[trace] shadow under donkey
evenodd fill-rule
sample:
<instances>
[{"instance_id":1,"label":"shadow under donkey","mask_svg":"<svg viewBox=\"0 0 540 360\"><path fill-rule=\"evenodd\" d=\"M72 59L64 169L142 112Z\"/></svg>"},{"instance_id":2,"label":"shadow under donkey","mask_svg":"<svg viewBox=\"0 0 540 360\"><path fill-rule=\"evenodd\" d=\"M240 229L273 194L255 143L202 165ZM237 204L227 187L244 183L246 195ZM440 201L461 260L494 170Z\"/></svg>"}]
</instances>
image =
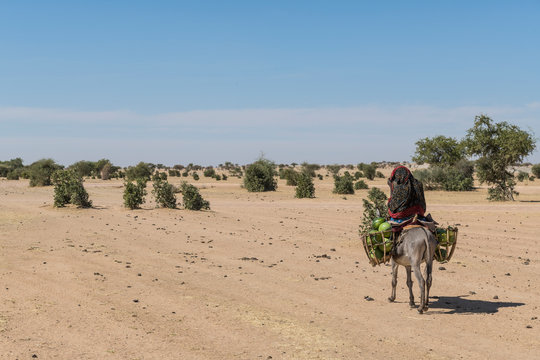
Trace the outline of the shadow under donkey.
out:
<instances>
[{"instance_id":1,"label":"shadow under donkey","mask_svg":"<svg viewBox=\"0 0 540 360\"><path fill-rule=\"evenodd\" d=\"M411 307L415 307L414 297L412 287L412 277L411 273L413 270L420 288L420 304L417 309L420 314L428 310L429 300L429 293L432 282L432 278L433 260L437 242L434 235L429 230L422 227L416 227L404 231L400 234L394 254L392 256L392 289L391 296L387 299L392 303L396 298L396 290L398 271L399 265L405 266L407 275L407 284L409 291L409 303ZM423 276L419 265L424 262L426 263L424 276Z\"/></svg>"}]
</instances>

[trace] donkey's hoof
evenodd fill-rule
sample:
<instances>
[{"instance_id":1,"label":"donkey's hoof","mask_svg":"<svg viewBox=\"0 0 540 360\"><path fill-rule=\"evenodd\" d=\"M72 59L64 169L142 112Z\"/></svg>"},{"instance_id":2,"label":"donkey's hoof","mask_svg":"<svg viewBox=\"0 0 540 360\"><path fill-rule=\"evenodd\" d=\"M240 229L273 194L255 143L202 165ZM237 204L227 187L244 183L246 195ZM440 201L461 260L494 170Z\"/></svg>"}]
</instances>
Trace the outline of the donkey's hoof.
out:
<instances>
[{"instance_id":1,"label":"donkey's hoof","mask_svg":"<svg viewBox=\"0 0 540 360\"><path fill-rule=\"evenodd\" d=\"M428 311L429 307L426 305L425 307L424 305L423 311Z\"/></svg>"},{"instance_id":2,"label":"donkey's hoof","mask_svg":"<svg viewBox=\"0 0 540 360\"><path fill-rule=\"evenodd\" d=\"M422 308L418 307L418 312L419 314L423 314L423 312L424 312Z\"/></svg>"},{"instance_id":3,"label":"donkey's hoof","mask_svg":"<svg viewBox=\"0 0 540 360\"><path fill-rule=\"evenodd\" d=\"M389 297L388 300L390 302L394 302L395 300L395 298L393 297Z\"/></svg>"},{"instance_id":4,"label":"donkey's hoof","mask_svg":"<svg viewBox=\"0 0 540 360\"><path fill-rule=\"evenodd\" d=\"M410 302L409 304L410 308L416 308L416 306L414 302Z\"/></svg>"}]
</instances>

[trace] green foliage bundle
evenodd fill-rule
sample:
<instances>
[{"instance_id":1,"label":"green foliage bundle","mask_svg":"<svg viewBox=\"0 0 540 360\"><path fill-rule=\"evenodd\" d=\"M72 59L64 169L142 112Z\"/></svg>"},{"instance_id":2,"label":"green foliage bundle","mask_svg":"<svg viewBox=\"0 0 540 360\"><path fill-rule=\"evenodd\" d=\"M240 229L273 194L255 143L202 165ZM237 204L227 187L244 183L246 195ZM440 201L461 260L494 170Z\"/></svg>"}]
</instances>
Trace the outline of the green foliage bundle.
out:
<instances>
[{"instance_id":1,"label":"green foliage bundle","mask_svg":"<svg viewBox=\"0 0 540 360\"><path fill-rule=\"evenodd\" d=\"M180 191L183 195L183 204L185 208L189 210L193 210L210 209L210 205L208 201L204 200L195 186L187 183L188 182L182 182Z\"/></svg>"},{"instance_id":2,"label":"green foliage bundle","mask_svg":"<svg viewBox=\"0 0 540 360\"><path fill-rule=\"evenodd\" d=\"M0 177L5 177L9 180L17 180L21 174L24 167L22 158L16 158L8 161L0 161Z\"/></svg>"},{"instance_id":3,"label":"green foliage bundle","mask_svg":"<svg viewBox=\"0 0 540 360\"><path fill-rule=\"evenodd\" d=\"M321 166L318 164L312 164L305 162L301 164L303 173L306 173L312 177L316 177L316 171L320 170Z\"/></svg>"},{"instance_id":4,"label":"green foliage bundle","mask_svg":"<svg viewBox=\"0 0 540 360\"><path fill-rule=\"evenodd\" d=\"M528 173L521 171L519 171L517 175L517 178L519 182L522 182L527 179L528 181L529 177Z\"/></svg>"},{"instance_id":5,"label":"green foliage bundle","mask_svg":"<svg viewBox=\"0 0 540 360\"><path fill-rule=\"evenodd\" d=\"M354 194L353 182L353 178L350 174L346 174L342 176L335 175L334 178L334 186L333 193L340 194Z\"/></svg>"},{"instance_id":6,"label":"green foliage bundle","mask_svg":"<svg viewBox=\"0 0 540 360\"><path fill-rule=\"evenodd\" d=\"M152 177L153 183L153 188L152 193L155 198L157 206L165 208L169 208L174 209L177 205L177 201L175 193L175 189L173 185L167 182L163 177L157 174Z\"/></svg>"},{"instance_id":7,"label":"green foliage bundle","mask_svg":"<svg viewBox=\"0 0 540 360\"><path fill-rule=\"evenodd\" d=\"M331 165L327 165L326 167L329 172L334 176L338 175L340 170L341 170L342 166L338 164L335 164Z\"/></svg>"},{"instance_id":8,"label":"green foliage bundle","mask_svg":"<svg viewBox=\"0 0 540 360\"><path fill-rule=\"evenodd\" d=\"M244 181L244 187L250 192L254 192L275 191L277 188L277 181L273 178L276 174L275 167L275 163L262 157L255 162L246 167Z\"/></svg>"},{"instance_id":9,"label":"green foliage bundle","mask_svg":"<svg viewBox=\"0 0 540 360\"><path fill-rule=\"evenodd\" d=\"M357 180L363 177L363 173L360 171L356 171L354 175L355 180Z\"/></svg>"},{"instance_id":10,"label":"green foliage bundle","mask_svg":"<svg viewBox=\"0 0 540 360\"><path fill-rule=\"evenodd\" d=\"M295 197L300 198L315 198L315 189L312 178L309 174L303 173L299 173L297 177L297 184Z\"/></svg>"},{"instance_id":11,"label":"green foliage bundle","mask_svg":"<svg viewBox=\"0 0 540 360\"><path fill-rule=\"evenodd\" d=\"M62 169L62 166L56 164L54 160L50 159L41 159L31 164L28 169L31 187L40 186L48 186L52 185L51 177L55 171Z\"/></svg>"},{"instance_id":12,"label":"green foliage bundle","mask_svg":"<svg viewBox=\"0 0 540 360\"><path fill-rule=\"evenodd\" d=\"M475 116L474 126L468 130L465 142L469 155L478 157L476 167L479 181L493 186L488 191L488 199L496 201L514 200L515 190L514 170L512 166L522 162L524 158L533 152L536 147L536 141L532 135L516 126L505 122L496 123L486 115Z\"/></svg>"},{"instance_id":13,"label":"green foliage bundle","mask_svg":"<svg viewBox=\"0 0 540 360\"><path fill-rule=\"evenodd\" d=\"M363 172L363 174L367 179L372 180L374 179L376 175L377 165L376 163L367 164L363 163L361 163L357 165L358 170L362 172Z\"/></svg>"},{"instance_id":14,"label":"green foliage bundle","mask_svg":"<svg viewBox=\"0 0 540 360\"><path fill-rule=\"evenodd\" d=\"M427 163L432 166L443 167L452 166L461 160L465 159L466 155L466 151L465 144L453 138L440 135L433 138L424 138L417 141L415 154L412 159L419 164Z\"/></svg>"},{"instance_id":15,"label":"green foliage bundle","mask_svg":"<svg viewBox=\"0 0 540 360\"><path fill-rule=\"evenodd\" d=\"M134 181L130 180L125 181L124 186L124 195L123 193L124 205L125 207L131 209L138 209L145 201L145 197L147 193L145 189L146 187L146 179L142 178L139 178Z\"/></svg>"},{"instance_id":16,"label":"green foliage bundle","mask_svg":"<svg viewBox=\"0 0 540 360\"><path fill-rule=\"evenodd\" d=\"M54 207L63 207L67 204L77 205L78 207L87 208L92 206L92 202L89 200L89 196L83 185L83 179L79 172L73 169L66 170L58 170L53 173L52 178L52 182L54 186Z\"/></svg>"},{"instance_id":17,"label":"green foliage bundle","mask_svg":"<svg viewBox=\"0 0 540 360\"><path fill-rule=\"evenodd\" d=\"M356 190L367 189L369 188L367 183L365 181L361 180L360 180L355 183L354 184L354 189Z\"/></svg>"},{"instance_id":18,"label":"green foliage bundle","mask_svg":"<svg viewBox=\"0 0 540 360\"><path fill-rule=\"evenodd\" d=\"M199 173L193 172L192 176L195 181L198 181L200 178L198 174Z\"/></svg>"},{"instance_id":19,"label":"green foliage bundle","mask_svg":"<svg viewBox=\"0 0 540 360\"><path fill-rule=\"evenodd\" d=\"M388 213L387 201L387 197L385 193L381 190L377 188L371 188L368 193L367 199L363 199L363 206L364 208L362 222L360 226L360 235L367 235L371 229L373 220L378 217L382 217L386 218Z\"/></svg>"}]
</instances>

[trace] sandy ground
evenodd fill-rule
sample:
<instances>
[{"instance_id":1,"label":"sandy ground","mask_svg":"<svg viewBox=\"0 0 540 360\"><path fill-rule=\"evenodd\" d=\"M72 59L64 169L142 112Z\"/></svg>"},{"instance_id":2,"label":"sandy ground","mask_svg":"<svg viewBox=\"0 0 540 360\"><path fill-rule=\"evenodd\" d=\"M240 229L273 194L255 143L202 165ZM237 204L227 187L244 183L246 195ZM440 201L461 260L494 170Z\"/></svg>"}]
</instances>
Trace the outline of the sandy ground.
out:
<instances>
[{"instance_id":1,"label":"sandy ground","mask_svg":"<svg viewBox=\"0 0 540 360\"><path fill-rule=\"evenodd\" d=\"M316 180L316 199L294 199L294 189L281 182L277 192L256 194L241 189L237 178L219 182L203 178L196 183L213 210L200 212L160 209L150 200L139 210L132 211L122 208L122 182L90 180L85 183L95 209L52 208L52 188L29 188L27 181L0 181L0 359L407 359L531 359L540 357L540 222L540 181L517 187L521 194L517 202L487 203L485 188L469 193L426 192L429 211L442 225L459 224L459 243L451 263L435 265L430 310L422 316L409 307L403 267L399 276L397 303L386 302L390 292L390 266L370 267L357 235L366 189L345 197L332 194L331 179ZM387 190L383 179L368 183ZM414 283L417 299L420 292Z\"/></svg>"}]
</instances>

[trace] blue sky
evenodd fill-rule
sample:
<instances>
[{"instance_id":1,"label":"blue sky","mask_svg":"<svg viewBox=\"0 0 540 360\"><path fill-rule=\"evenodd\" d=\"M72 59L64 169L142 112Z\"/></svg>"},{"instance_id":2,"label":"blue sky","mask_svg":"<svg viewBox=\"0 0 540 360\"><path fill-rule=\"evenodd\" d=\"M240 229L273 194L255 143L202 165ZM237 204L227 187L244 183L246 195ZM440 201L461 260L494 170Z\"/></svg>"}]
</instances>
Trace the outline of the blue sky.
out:
<instances>
[{"instance_id":1,"label":"blue sky","mask_svg":"<svg viewBox=\"0 0 540 360\"><path fill-rule=\"evenodd\" d=\"M477 114L485 113L497 121L508 121L540 135L540 21L540 2L456 1L450 2L392 1L383 2L343 1L19 1L0 3L0 159L22 156L26 163L48 156L66 165L81 159L91 160L106 157L123 166L142 161L170 164L193 162L206 165L228 162L249 163L263 151L268 158L278 162L352 163L387 160L410 160L417 139L441 134L462 138ZM539 150L527 160L540 163Z\"/></svg>"}]
</instances>

